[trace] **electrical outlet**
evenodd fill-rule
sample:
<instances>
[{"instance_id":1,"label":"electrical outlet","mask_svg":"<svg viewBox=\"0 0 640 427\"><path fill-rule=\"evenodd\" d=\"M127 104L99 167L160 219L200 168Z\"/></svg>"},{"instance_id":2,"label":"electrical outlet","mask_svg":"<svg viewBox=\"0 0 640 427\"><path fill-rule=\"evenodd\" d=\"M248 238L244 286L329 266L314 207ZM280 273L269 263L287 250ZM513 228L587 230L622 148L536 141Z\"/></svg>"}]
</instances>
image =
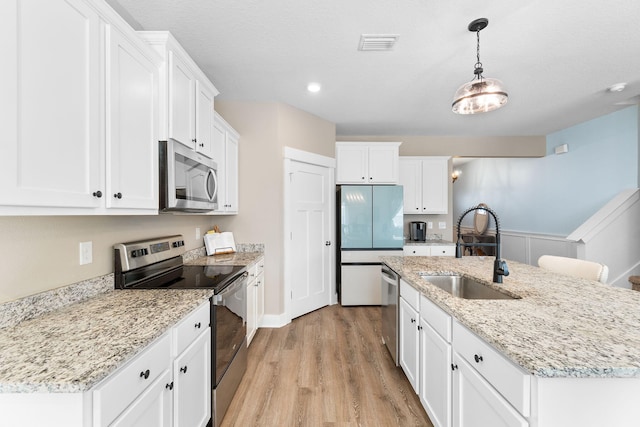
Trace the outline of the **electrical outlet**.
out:
<instances>
[{"instance_id":1,"label":"electrical outlet","mask_svg":"<svg viewBox=\"0 0 640 427\"><path fill-rule=\"evenodd\" d=\"M429 221L428 223L427 221L427 228L429 229L433 229L433 222Z\"/></svg>"},{"instance_id":2,"label":"electrical outlet","mask_svg":"<svg viewBox=\"0 0 640 427\"><path fill-rule=\"evenodd\" d=\"M446 229L446 222L439 222L438 225L439 229Z\"/></svg>"},{"instance_id":3,"label":"electrical outlet","mask_svg":"<svg viewBox=\"0 0 640 427\"><path fill-rule=\"evenodd\" d=\"M91 241L87 242L79 242L79 264L84 265L92 263L92 242Z\"/></svg>"},{"instance_id":4,"label":"electrical outlet","mask_svg":"<svg viewBox=\"0 0 640 427\"><path fill-rule=\"evenodd\" d=\"M201 238L201 230L198 226L195 230L195 239L198 240Z\"/></svg>"}]
</instances>

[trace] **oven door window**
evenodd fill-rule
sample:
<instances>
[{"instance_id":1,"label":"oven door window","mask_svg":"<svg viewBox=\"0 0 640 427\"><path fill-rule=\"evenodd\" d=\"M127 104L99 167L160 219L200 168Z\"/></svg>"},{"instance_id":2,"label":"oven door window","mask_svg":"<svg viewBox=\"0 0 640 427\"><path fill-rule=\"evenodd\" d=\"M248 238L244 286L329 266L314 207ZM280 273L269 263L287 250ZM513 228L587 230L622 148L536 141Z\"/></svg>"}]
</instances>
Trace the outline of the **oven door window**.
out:
<instances>
[{"instance_id":1,"label":"oven door window","mask_svg":"<svg viewBox=\"0 0 640 427\"><path fill-rule=\"evenodd\" d=\"M214 170L206 166L175 152L175 196L177 200L185 200L203 202L215 202L217 198L217 178Z\"/></svg>"},{"instance_id":2,"label":"oven door window","mask_svg":"<svg viewBox=\"0 0 640 427\"><path fill-rule=\"evenodd\" d=\"M246 334L246 312L247 308L246 295L246 281L235 292L227 293L222 296L214 296L217 300L214 306L215 328L215 346L214 350L215 358L215 384L217 387L229 364L244 341Z\"/></svg>"}]
</instances>

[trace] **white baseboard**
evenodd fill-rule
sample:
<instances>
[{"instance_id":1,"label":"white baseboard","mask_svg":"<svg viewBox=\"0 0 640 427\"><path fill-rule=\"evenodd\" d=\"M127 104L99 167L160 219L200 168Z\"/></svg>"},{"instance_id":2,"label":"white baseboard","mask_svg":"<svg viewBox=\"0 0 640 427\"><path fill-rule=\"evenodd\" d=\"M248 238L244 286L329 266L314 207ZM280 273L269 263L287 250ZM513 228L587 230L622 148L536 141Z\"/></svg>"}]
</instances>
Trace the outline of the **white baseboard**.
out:
<instances>
[{"instance_id":1,"label":"white baseboard","mask_svg":"<svg viewBox=\"0 0 640 427\"><path fill-rule=\"evenodd\" d=\"M262 328L280 328L287 325L287 324L291 323L291 319L288 318L285 313L275 315L269 315L265 314L259 327Z\"/></svg>"}]
</instances>

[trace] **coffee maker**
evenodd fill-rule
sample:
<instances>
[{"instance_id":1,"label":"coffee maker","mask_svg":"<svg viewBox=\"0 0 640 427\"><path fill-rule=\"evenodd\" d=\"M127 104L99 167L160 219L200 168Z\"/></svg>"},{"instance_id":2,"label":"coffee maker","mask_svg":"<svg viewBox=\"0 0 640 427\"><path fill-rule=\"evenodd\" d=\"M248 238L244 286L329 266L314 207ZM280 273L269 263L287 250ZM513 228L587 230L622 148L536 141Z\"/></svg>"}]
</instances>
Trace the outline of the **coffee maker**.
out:
<instances>
[{"instance_id":1,"label":"coffee maker","mask_svg":"<svg viewBox=\"0 0 640 427\"><path fill-rule=\"evenodd\" d=\"M426 223L421 221L414 221L409 224L410 230L410 241L426 241Z\"/></svg>"}]
</instances>

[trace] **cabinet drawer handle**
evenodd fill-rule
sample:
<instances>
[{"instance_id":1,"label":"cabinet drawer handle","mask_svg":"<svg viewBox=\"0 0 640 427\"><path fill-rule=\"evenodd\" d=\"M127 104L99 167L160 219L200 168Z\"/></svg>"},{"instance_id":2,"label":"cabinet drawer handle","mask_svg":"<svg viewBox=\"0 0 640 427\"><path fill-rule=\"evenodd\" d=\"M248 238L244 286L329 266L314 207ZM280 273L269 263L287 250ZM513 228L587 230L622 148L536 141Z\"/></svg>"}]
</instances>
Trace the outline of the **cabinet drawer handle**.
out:
<instances>
[{"instance_id":1,"label":"cabinet drawer handle","mask_svg":"<svg viewBox=\"0 0 640 427\"><path fill-rule=\"evenodd\" d=\"M474 354L474 358L476 363L478 363L482 361L483 361L483 357L476 354Z\"/></svg>"},{"instance_id":2,"label":"cabinet drawer handle","mask_svg":"<svg viewBox=\"0 0 640 427\"><path fill-rule=\"evenodd\" d=\"M192 142L195 142L193 143L197 142L197 139L193 138L195 139L192 139Z\"/></svg>"},{"instance_id":3,"label":"cabinet drawer handle","mask_svg":"<svg viewBox=\"0 0 640 427\"><path fill-rule=\"evenodd\" d=\"M102 196L102 192L98 190L99 191L93 192L93 196L97 198L101 198Z\"/></svg>"},{"instance_id":4,"label":"cabinet drawer handle","mask_svg":"<svg viewBox=\"0 0 640 427\"><path fill-rule=\"evenodd\" d=\"M186 365L182 368L180 368L180 372L182 372L186 374L187 372L187 367Z\"/></svg>"},{"instance_id":5,"label":"cabinet drawer handle","mask_svg":"<svg viewBox=\"0 0 640 427\"><path fill-rule=\"evenodd\" d=\"M119 193L114 194L114 198L121 199L122 197L122 193L118 192Z\"/></svg>"},{"instance_id":6,"label":"cabinet drawer handle","mask_svg":"<svg viewBox=\"0 0 640 427\"><path fill-rule=\"evenodd\" d=\"M420 325L417 326L417 327L419 331L423 329L424 328Z\"/></svg>"},{"instance_id":7,"label":"cabinet drawer handle","mask_svg":"<svg viewBox=\"0 0 640 427\"><path fill-rule=\"evenodd\" d=\"M452 371L456 371L454 370L458 369L458 365L457 364L453 364L452 362L451 367Z\"/></svg>"},{"instance_id":8,"label":"cabinet drawer handle","mask_svg":"<svg viewBox=\"0 0 640 427\"><path fill-rule=\"evenodd\" d=\"M195 326L194 324L195 328L200 329L201 327L201 322L196 323Z\"/></svg>"},{"instance_id":9,"label":"cabinet drawer handle","mask_svg":"<svg viewBox=\"0 0 640 427\"><path fill-rule=\"evenodd\" d=\"M172 382L167 384L166 384L165 388L171 390L173 389L174 385L174 383Z\"/></svg>"},{"instance_id":10,"label":"cabinet drawer handle","mask_svg":"<svg viewBox=\"0 0 640 427\"><path fill-rule=\"evenodd\" d=\"M144 371L140 372L140 377L145 379L145 380L149 378L150 372L148 368L146 371Z\"/></svg>"}]
</instances>

